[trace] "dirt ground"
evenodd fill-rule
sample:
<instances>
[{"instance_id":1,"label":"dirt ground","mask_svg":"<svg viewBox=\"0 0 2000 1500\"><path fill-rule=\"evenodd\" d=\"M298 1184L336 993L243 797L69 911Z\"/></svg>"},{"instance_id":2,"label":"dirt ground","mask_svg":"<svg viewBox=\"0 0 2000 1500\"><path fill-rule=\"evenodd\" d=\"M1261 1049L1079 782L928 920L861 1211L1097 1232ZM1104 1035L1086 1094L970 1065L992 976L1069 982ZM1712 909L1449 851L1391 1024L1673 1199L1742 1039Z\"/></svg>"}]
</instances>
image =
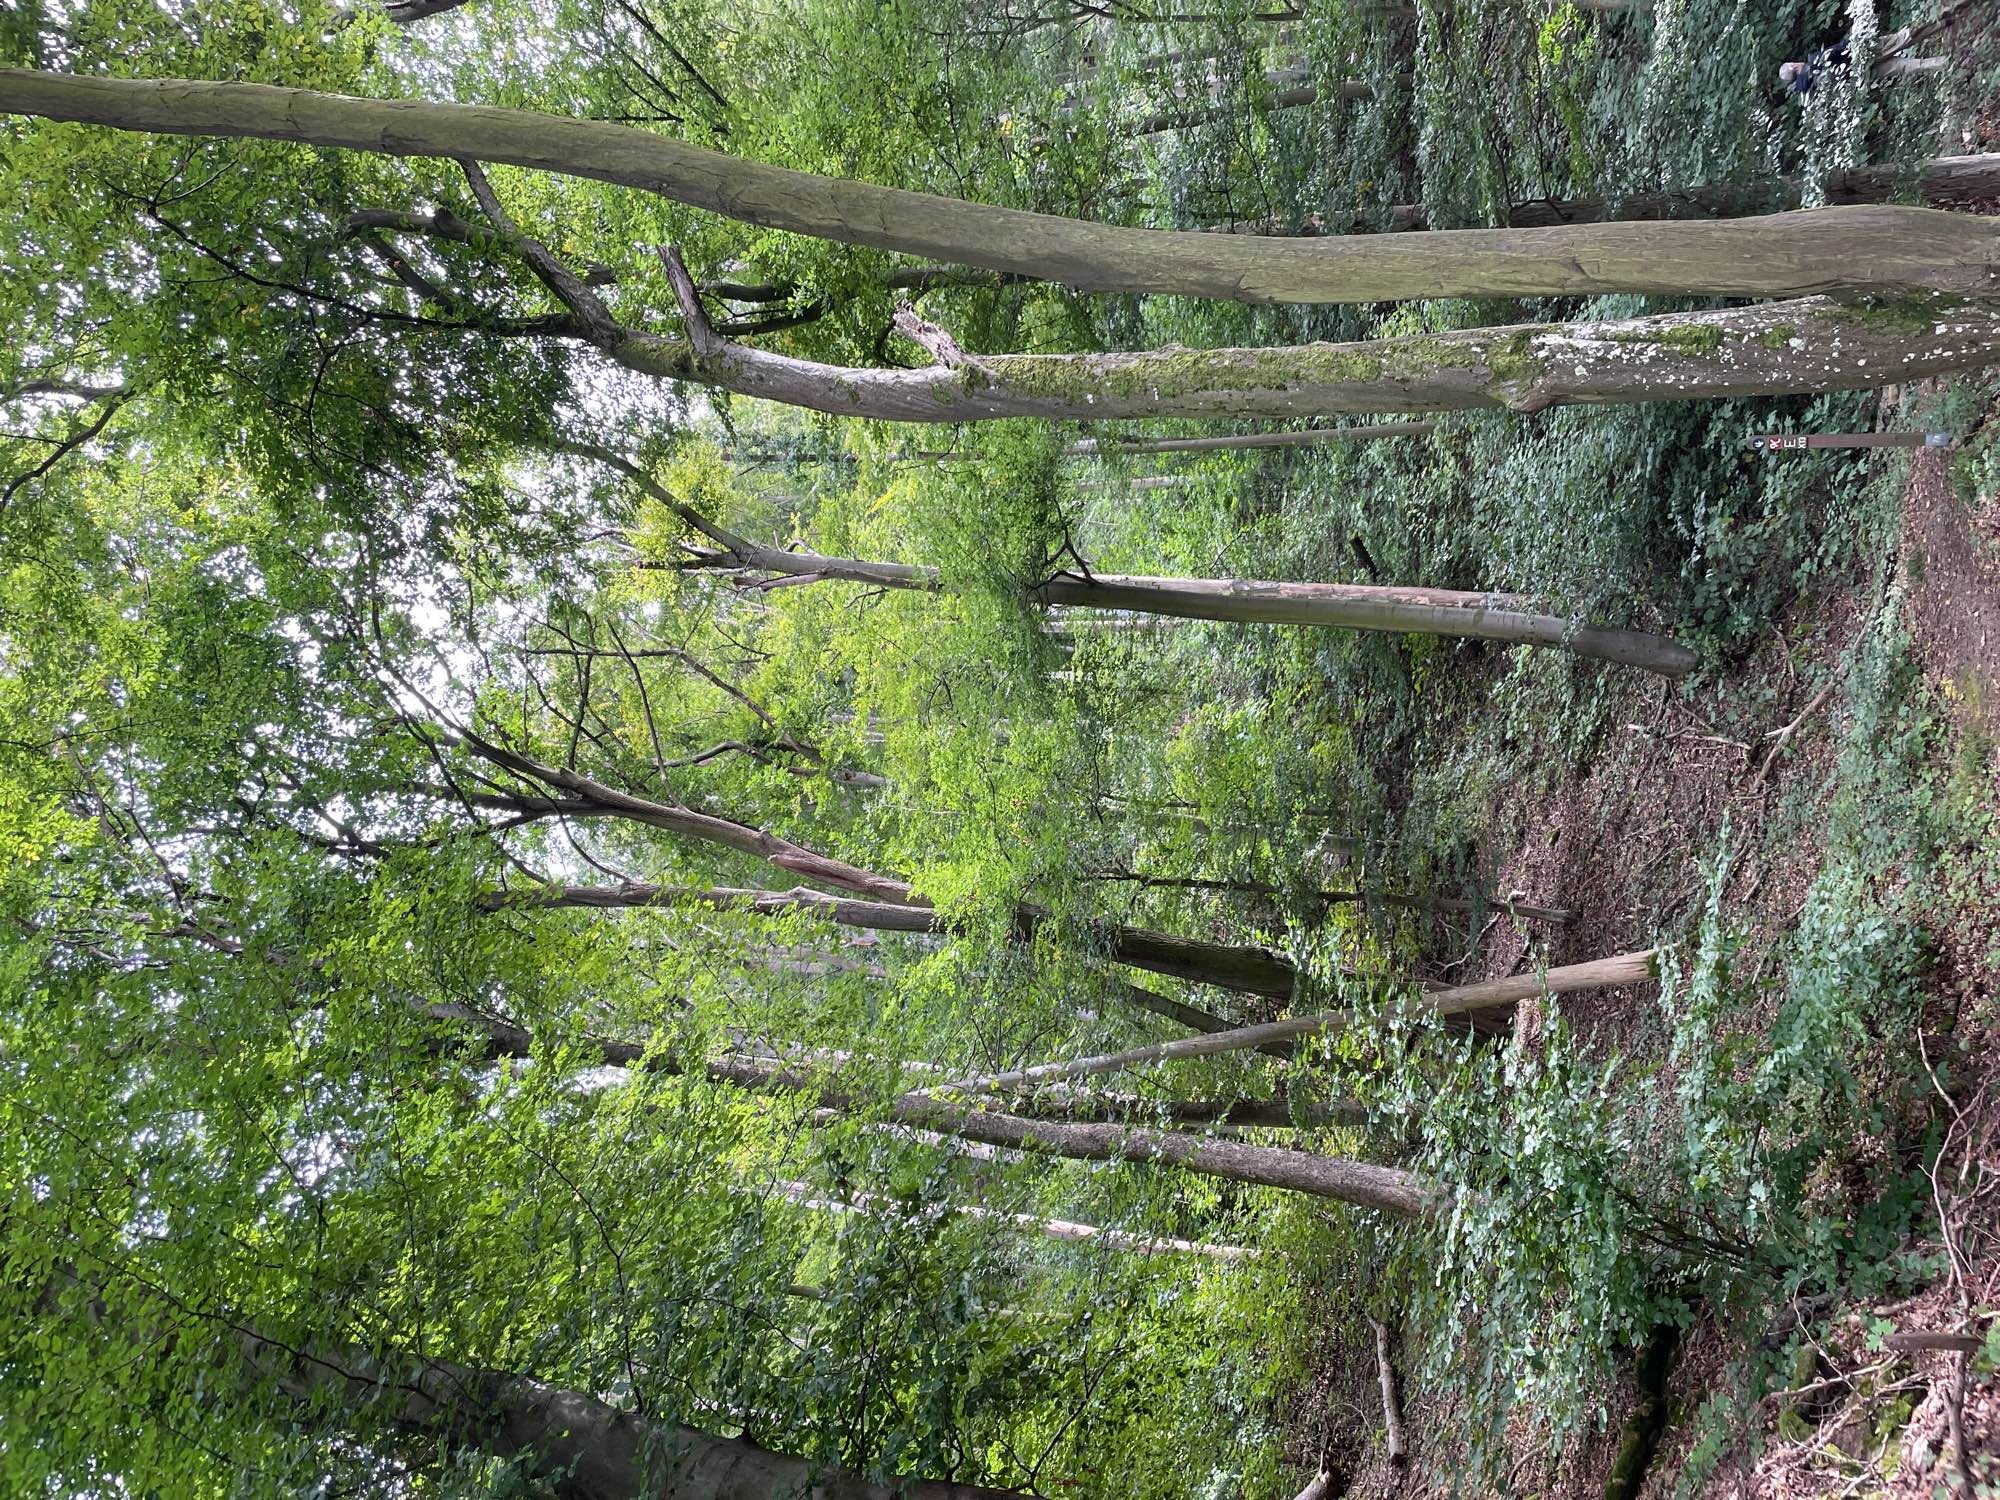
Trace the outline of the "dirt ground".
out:
<instances>
[{"instance_id":1,"label":"dirt ground","mask_svg":"<svg viewBox=\"0 0 2000 1500\"><path fill-rule=\"evenodd\" d=\"M1727 830L1740 856L1724 887L1727 910L1751 932L1740 963L1759 964L1797 921L1821 859L1813 831L1831 789L1842 714L1837 668L1873 606L1852 578L1798 601L1752 658L1687 704L1661 683L1631 688L1612 741L1584 774L1496 808L1494 827L1520 831L1498 888L1520 900L1571 907L1576 916L1558 929L1500 918L1487 928L1478 963L1487 976L1518 972L1542 943L1549 963L1578 962L1646 944L1656 932L1688 931L1706 894L1707 869ZM1964 1307L1992 1309L2000 1298L2000 1263L1992 1230L1959 1225L1959 1274L1904 1304L1847 1311L1820 1362L1822 1387L1794 1404L1813 1429L1808 1439L1777 1436L1778 1403L1769 1404L1765 1452L1724 1469L1707 1492L1716 1500L1871 1494L1926 1498L1956 1472L1948 1419L1958 1354L1926 1351L1890 1361L1864 1348L1864 1315L1889 1318L1898 1329L1955 1329ZM1912 458L1898 571L1909 590L1902 614L1929 684L1952 711L1957 753L1984 755L1985 797L2000 801L2000 494L1964 504L1949 483L1950 454L1925 451ZM1956 1142L1940 1170L1940 1202L1949 1207L1960 1167L1987 1163L1992 1221L2000 1226L2000 974L1991 931L1999 890L1954 892L1951 909L1933 914L1939 1026L1991 1061L1994 1076L1976 1097L1960 1096ZM1689 1423L1745 1331L1698 1325L1683 1338L1667 1386L1669 1421L1640 1496L1666 1500L1695 1440ZM1348 1456L1351 1500L1439 1493L1452 1414L1430 1410L1418 1392L1409 1413L1414 1468L1392 1471L1375 1449ZM1515 1476L1516 1494L1602 1496L1625 1414L1638 1399L1629 1379L1609 1396L1610 1424L1554 1461L1527 1454ZM1565 1019L1612 1047L1642 1038L1655 986L1566 997ZM1355 1348L1330 1361L1304 1407L1367 1413L1376 1408L1373 1348ZM1990 1376L1963 1393L1962 1428L1969 1451L2000 1454L2000 1385ZM1890 1443L1898 1445L1897 1477L1885 1490L1880 1471ZM1907 1425L1882 1428L1884 1412L1907 1398Z\"/></svg>"}]
</instances>

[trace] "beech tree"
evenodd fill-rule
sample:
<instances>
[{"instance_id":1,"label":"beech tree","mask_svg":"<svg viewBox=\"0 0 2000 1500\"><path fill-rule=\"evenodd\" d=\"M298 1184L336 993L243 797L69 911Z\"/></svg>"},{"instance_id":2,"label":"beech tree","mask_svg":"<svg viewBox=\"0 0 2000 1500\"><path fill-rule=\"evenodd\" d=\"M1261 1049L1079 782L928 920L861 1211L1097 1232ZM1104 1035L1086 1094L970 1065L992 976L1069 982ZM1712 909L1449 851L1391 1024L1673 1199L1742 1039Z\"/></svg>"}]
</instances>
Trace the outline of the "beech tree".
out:
<instances>
[{"instance_id":1,"label":"beech tree","mask_svg":"<svg viewBox=\"0 0 2000 1500\"><path fill-rule=\"evenodd\" d=\"M1711 223L1607 224L1529 231L1463 229L1404 240L1277 241L1094 225L813 176L731 158L627 127L474 106L350 98L253 84L75 77L0 69L0 107L9 112L161 133L264 138L406 156L431 156L535 168L638 188L760 226L1053 281L1081 290L1171 293L1257 302L1364 302L1427 296L1552 296L1623 292L1778 297L1834 292L1961 296L1988 293L1997 231L1979 219L1911 208L1857 207Z\"/></svg>"}]
</instances>

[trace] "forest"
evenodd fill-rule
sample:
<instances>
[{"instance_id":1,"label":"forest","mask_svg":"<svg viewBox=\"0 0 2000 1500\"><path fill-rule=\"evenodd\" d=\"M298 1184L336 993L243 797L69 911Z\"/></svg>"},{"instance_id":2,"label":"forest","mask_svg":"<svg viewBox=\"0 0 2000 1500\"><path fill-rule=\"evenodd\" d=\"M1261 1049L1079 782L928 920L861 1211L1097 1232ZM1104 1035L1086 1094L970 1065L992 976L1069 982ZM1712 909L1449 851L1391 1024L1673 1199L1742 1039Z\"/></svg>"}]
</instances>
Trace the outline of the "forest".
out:
<instances>
[{"instance_id":1,"label":"forest","mask_svg":"<svg viewBox=\"0 0 2000 1500\"><path fill-rule=\"evenodd\" d=\"M0 1500L1306 1500L2000 1498L2000 17L1982 0L0 0L0 753Z\"/></svg>"}]
</instances>

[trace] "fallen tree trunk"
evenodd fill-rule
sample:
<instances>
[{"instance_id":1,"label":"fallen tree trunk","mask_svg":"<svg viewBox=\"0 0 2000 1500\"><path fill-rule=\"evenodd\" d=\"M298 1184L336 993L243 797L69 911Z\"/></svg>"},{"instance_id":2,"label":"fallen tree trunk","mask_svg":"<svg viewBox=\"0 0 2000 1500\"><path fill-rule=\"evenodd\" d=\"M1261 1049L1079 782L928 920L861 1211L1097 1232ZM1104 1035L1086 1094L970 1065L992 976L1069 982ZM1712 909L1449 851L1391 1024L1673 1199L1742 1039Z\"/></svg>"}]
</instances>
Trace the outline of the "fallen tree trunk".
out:
<instances>
[{"instance_id":1,"label":"fallen tree trunk","mask_svg":"<svg viewBox=\"0 0 2000 1500\"><path fill-rule=\"evenodd\" d=\"M1373 1332L1385 1426L1385 1458L1391 1467L1399 1470L1407 1465L1408 1454L1395 1371L1391 1356L1389 1330L1383 1321L1370 1316L1368 1320Z\"/></svg>"},{"instance_id":2,"label":"fallen tree trunk","mask_svg":"<svg viewBox=\"0 0 2000 1500\"><path fill-rule=\"evenodd\" d=\"M1425 236L1291 241L1102 225L826 178L716 153L634 127L490 107L362 98L247 83L121 78L0 69L0 111L155 133L262 138L395 155L504 163L632 186L755 225L943 261L1053 280L1084 291L1151 292L1254 302L1369 302L1444 297L1578 296L1617 292L1789 298L1832 291L1979 296L1993 292L2000 224L1918 208L1854 207L1717 222L1447 231Z\"/></svg>"}]
</instances>

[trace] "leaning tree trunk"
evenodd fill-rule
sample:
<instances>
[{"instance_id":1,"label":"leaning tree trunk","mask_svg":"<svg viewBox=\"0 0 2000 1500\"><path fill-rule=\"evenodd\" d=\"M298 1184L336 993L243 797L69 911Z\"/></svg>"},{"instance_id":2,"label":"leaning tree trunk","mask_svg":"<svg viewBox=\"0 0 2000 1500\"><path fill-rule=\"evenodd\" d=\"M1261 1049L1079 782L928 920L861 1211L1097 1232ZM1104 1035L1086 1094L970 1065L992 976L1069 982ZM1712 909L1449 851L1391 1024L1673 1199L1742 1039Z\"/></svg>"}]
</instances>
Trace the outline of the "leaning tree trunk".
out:
<instances>
[{"instance_id":1,"label":"leaning tree trunk","mask_svg":"<svg viewBox=\"0 0 2000 1500\"><path fill-rule=\"evenodd\" d=\"M682 888L629 882L607 886L555 886L486 895L480 899L487 909L568 907L604 910L701 906L773 915L808 909L838 924L871 930L940 933L949 929L937 912L919 898L899 902L850 899L801 887L783 891L731 888ZM1106 957L1120 964L1189 981L1272 998L1290 998L1296 985L1296 971L1287 957L1265 947L1216 943L1110 921L1090 920L1083 925L1103 946ZM1120 992L1131 1002L1206 1034L1232 1029L1211 1015L1155 993L1126 985ZM1024 941L1049 920L1047 909L1025 903L1016 909L1015 931ZM633 816L625 812L589 808L580 803L563 809L571 817ZM511 804L523 810L534 810L530 802Z\"/></svg>"},{"instance_id":2,"label":"leaning tree trunk","mask_svg":"<svg viewBox=\"0 0 2000 1500\"><path fill-rule=\"evenodd\" d=\"M1045 1085L1178 1059L1212 1056L1278 1044L1339 1030L1351 1023L1347 1012L1299 1016L1218 1033L965 1079L935 1086L926 1093L959 1096L1031 1091ZM1424 993L1414 1002L1421 1011L1441 1017L1461 1016L1542 996L1637 984L1653 977L1656 950L1642 950L1593 961Z\"/></svg>"},{"instance_id":3,"label":"leaning tree trunk","mask_svg":"<svg viewBox=\"0 0 2000 1500\"><path fill-rule=\"evenodd\" d=\"M1501 641L1510 644L1550 646L1675 677L1684 676L1696 664L1693 652L1668 638L1631 631L1580 626L1561 617L1529 612L1522 596L1423 588L1252 580L1211 580L1062 572L1028 591L1042 604L1227 622L1305 625ZM880 587L935 592L943 586L936 568L863 561L751 545L738 540L726 555L703 554L711 565L737 566L803 580L840 579Z\"/></svg>"},{"instance_id":4,"label":"leaning tree trunk","mask_svg":"<svg viewBox=\"0 0 2000 1500\"><path fill-rule=\"evenodd\" d=\"M1969 302L1895 302L1867 308L1819 298L1592 323L1514 325L1356 343L1077 355L973 355L915 370L837 368L719 341L698 353L685 340L627 332L607 351L628 368L839 415L922 423L1026 417L1070 421L1170 418L1300 419L1349 413L1415 414L1484 408L1533 412L1568 404L1607 404L1861 389L2000 362L2000 312Z\"/></svg>"},{"instance_id":5,"label":"leaning tree trunk","mask_svg":"<svg viewBox=\"0 0 2000 1500\"><path fill-rule=\"evenodd\" d=\"M892 1097L884 1112L889 1120L973 1142L1072 1160L1154 1162L1222 1179L1304 1193L1408 1217L1425 1212L1439 1201L1437 1191L1408 1171L1291 1149L1147 1128L1123 1122L1085 1122L1060 1118L1060 1108L1026 1115L963 1105L929 1090L915 1090ZM792 1066L781 1060L724 1054L699 1065L709 1079L760 1092L810 1093L826 1108L845 1113L868 1112L869 1102L845 1093L814 1070ZM524 1055L532 1049L528 1034L456 1007L421 1007L429 1018L472 1025L491 1055ZM649 1055L644 1047L627 1043L598 1043L598 1054L609 1064L677 1069L678 1062Z\"/></svg>"},{"instance_id":6,"label":"leaning tree trunk","mask_svg":"<svg viewBox=\"0 0 2000 1500\"><path fill-rule=\"evenodd\" d=\"M542 169L636 187L749 223L885 250L1052 280L1086 291L1156 292L1255 302L1366 302L1444 297L1591 295L1616 292L1781 297L1837 291L1979 295L1993 291L2000 223L1917 208L1855 207L1719 222L1445 231L1429 235L1293 241L1109 226L827 178L715 153L635 127L490 107L360 98L248 83L130 79L0 69L0 110L155 133L269 138L403 156L469 159Z\"/></svg>"},{"instance_id":7,"label":"leaning tree trunk","mask_svg":"<svg viewBox=\"0 0 2000 1500\"><path fill-rule=\"evenodd\" d=\"M876 908L868 920L886 926L893 921L919 924L899 930L932 930L934 910L907 882L858 867L766 831L727 818L626 793L566 768L552 766L462 730L454 739L476 756L521 778L566 793L562 798L468 793L460 799L473 806L492 806L537 817L621 818L750 855L779 870L865 898L864 904ZM1276 998L1290 998L1296 985L1296 969L1284 955L1263 947L1221 944L1095 919L1086 925L1116 962L1168 976ZM1025 939L1050 920L1048 910L1025 902L1015 909L1015 930ZM643 899L623 899L607 904L644 905ZM768 899L775 893L750 892L741 894Z\"/></svg>"}]
</instances>

